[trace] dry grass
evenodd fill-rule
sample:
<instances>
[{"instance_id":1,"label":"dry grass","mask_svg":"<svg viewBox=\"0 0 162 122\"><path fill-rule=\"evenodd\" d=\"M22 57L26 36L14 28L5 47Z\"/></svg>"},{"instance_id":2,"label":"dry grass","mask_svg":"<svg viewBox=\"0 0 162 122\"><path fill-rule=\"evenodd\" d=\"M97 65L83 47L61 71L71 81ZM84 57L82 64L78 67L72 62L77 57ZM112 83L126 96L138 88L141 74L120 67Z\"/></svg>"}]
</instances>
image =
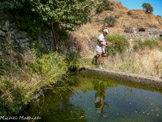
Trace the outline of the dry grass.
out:
<instances>
[{"instance_id":1,"label":"dry grass","mask_svg":"<svg viewBox=\"0 0 162 122\"><path fill-rule=\"evenodd\" d=\"M119 55L113 56L109 56L109 57L104 59L104 66L106 69L120 71L126 72L139 74L143 75L156 76L161 77L162 73L162 62L160 62L160 61L162 57L162 52L156 49L153 50L145 51L138 52L140 53L132 52L131 52Z\"/></svg>"},{"instance_id":2,"label":"dry grass","mask_svg":"<svg viewBox=\"0 0 162 122\"><path fill-rule=\"evenodd\" d=\"M100 32L99 32L101 28L99 26L91 24L92 23L88 23L88 24L83 25L80 29L74 32L74 34L80 37L85 37L89 40L86 41L91 41L91 37L96 37L96 39L98 34L99 36Z\"/></svg>"}]
</instances>

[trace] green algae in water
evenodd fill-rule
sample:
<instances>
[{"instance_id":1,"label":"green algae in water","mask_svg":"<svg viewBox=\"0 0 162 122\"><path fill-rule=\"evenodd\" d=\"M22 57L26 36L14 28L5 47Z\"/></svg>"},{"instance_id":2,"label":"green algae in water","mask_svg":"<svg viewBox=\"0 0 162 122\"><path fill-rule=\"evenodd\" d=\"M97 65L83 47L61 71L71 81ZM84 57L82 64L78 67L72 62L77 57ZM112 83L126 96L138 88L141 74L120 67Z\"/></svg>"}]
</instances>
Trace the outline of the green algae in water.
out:
<instances>
[{"instance_id":1,"label":"green algae in water","mask_svg":"<svg viewBox=\"0 0 162 122\"><path fill-rule=\"evenodd\" d=\"M37 116L41 117L40 122L62 122L66 121L77 122L138 122L162 122L162 94L159 92L152 92L152 91L135 88L125 85L119 84L120 82L112 80L107 80L88 78L84 76L77 75L75 76L71 76L71 80L75 81L75 85L71 87L71 91L60 92L56 94L51 91L46 92L45 96L37 103L32 103L29 108L24 114L26 116Z\"/></svg>"}]
</instances>

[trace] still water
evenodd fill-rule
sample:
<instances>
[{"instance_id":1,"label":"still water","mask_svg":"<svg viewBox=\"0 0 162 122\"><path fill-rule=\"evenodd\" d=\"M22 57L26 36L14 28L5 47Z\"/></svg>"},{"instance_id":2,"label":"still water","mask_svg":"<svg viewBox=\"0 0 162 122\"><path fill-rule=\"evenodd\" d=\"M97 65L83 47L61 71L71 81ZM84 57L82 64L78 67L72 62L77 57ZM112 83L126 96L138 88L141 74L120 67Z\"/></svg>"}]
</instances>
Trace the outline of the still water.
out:
<instances>
[{"instance_id":1,"label":"still water","mask_svg":"<svg viewBox=\"0 0 162 122\"><path fill-rule=\"evenodd\" d=\"M73 122L162 122L162 95L160 92L141 89L135 87L131 87L131 85L123 84L117 81L109 79L105 80L101 79L97 79L79 75L75 75L70 77L70 78L74 83L70 90L71 91L63 90L63 89L58 92L54 92L57 90L51 90L45 93L44 97L42 97L40 101L35 103L32 103L29 108L23 115L30 116L37 116L41 117L40 122L62 122L66 121Z\"/></svg>"}]
</instances>

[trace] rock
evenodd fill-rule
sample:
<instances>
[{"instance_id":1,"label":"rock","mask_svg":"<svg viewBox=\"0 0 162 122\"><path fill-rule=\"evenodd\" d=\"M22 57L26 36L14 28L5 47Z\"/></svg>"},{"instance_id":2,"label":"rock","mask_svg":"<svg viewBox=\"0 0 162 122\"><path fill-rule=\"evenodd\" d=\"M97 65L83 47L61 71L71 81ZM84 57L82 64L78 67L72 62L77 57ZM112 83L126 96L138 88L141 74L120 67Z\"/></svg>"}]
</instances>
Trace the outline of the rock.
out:
<instances>
[{"instance_id":1,"label":"rock","mask_svg":"<svg viewBox=\"0 0 162 122\"><path fill-rule=\"evenodd\" d=\"M5 38L4 37L0 37L0 43L4 43L5 42Z\"/></svg>"},{"instance_id":2,"label":"rock","mask_svg":"<svg viewBox=\"0 0 162 122\"><path fill-rule=\"evenodd\" d=\"M0 25L0 29L5 32L9 31L8 30L8 28L4 25Z\"/></svg>"},{"instance_id":3,"label":"rock","mask_svg":"<svg viewBox=\"0 0 162 122\"><path fill-rule=\"evenodd\" d=\"M129 33L136 33L137 29L138 28L132 27L126 27L124 31L124 32Z\"/></svg>"},{"instance_id":4,"label":"rock","mask_svg":"<svg viewBox=\"0 0 162 122\"><path fill-rule=\"evenodd\" d=\"M0 51L0 55L4 54L2 53L4 52Z\"/></svg>"},{"instance_id":5,"label":"rock","mask_svg":"<svg viewBox=\"0 0 162 122\"><path fill-rule=\"evenodd\" d=\"M22 31L19 31L14 34L14 35L16 39L23 39L27 37L27 33Z\"/></svg>"},{"instance_id":6,"label":"rock","mask_svg":"<svg viewBox=\"0 0 162 122\"><path fill-rule=\"evenodd\" d=\"M74 47L71 47L69 48L71 53L77 53L77 51L76 47L72 46Z\"/></svg>"},{"instance_id":7,"label":"rock","mask_svg":"<svg viewBox=\"0 0 162 122\"><path fill-rule=\"evenodd\" d=\"M19 39L19 42L24 43L28 43L29 42L29 38L24 38L26 39Z\"/></svg>"},{"instance_id":8,"label":"rock","mask_svg":"<svg viewBox=\"0 0 162 122\"><path fill-rule=\"evenodd\" d=\"M5 28L8 32L9 29L9 25L10 26L9 20L8 19L5 23Z\"/></svg>"},{"instance_id":9,"label":"rock","mask_svg":"<svg viewBox=\"0 0 162 122\"><path fill-rule=\"evenodd\" d=\"M2 37L6 37L6 33L4 31L0 30L0 36Z\"/></svg>"},{"instance_id":10,"label":"rock","mask_svg":"<svg viewBox=\"0 0 162 122\"><path fill-rule=\"evenodd\" d=\"M130 27L126 27L124 31L124 32L129 33L131 34L125 34L126 37L131 38L143 38L141 39L146 38L157 38L162 36L162 29L152 28L145 28L141 27L143 28Z\"/></svg>"}]
</instances>

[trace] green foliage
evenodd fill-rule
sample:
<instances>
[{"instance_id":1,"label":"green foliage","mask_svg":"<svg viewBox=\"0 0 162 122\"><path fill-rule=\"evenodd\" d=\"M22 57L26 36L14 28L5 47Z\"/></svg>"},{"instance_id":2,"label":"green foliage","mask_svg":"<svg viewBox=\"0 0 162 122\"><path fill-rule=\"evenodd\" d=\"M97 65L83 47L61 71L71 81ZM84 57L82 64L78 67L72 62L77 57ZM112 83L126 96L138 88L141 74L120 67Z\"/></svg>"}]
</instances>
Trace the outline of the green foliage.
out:
<instances>
[{"instance_id":1,"label":"green foliage","mask_svg":"<svg viewBox=\"0 0 162 122\"><path fill-rule=\"evenodd\" d=\"M115 17L111 15L109 15L105 17L104 22L104 26L106 24L110 27L114 27L116 21L117 21Z\"/></svg>"},{"instance_id":2,"label":"green foliage","mask_svg":"<svg viewBox=\"0 0 162 122\"><path fill-rule=\"evenodd\" d=\"M133 48L133 49L136 53L138 50L138 45L134 45Z\"/></svg>"},{"instance_id":3,"label":"green foliage","mask_svg":"<svg viewBox=\"0 0 162 122\"><path fill-rule=\"evenodd\" d=\"M149 47L151 50L153 48L154 44L152 40L148 39L146 39L143 43L143 44L145 47Z\"/></svg>"},{"instance_id":4,"label":"green foliage","mask_svg":"<svg viewBox=\"0 0 162 122\"><path fill-rule=\"evenodd\" d=\"M162 37L159 37L159 40L162 41Z\"/></svg>"},{"instance_id":5,"label":"green foliage","mask_svg":"<svg viewBox=\"0 0 162 122\"><path fill-rule=\"evenodd\" d=\"M102 3L101 1L98 5L97 4L96 13L100 13L105 10L113 10L113 6L112 8L111 4L109 0L102 0Z\"/></svg>"},{"instance_id":6,"label":"green foliage","mask_svg":"<svg viewBox=\"0 0 162 122\"><path fill-rule=\"evenodd\" d=\"M146 3L143 3L142 6L145 12L148 13L152 13L153 12L153 8L150 4Z\"/></svg>"},{"instance_id":7,"label":"green foliage","mask_svg":"<svg viewBox=\"0 0 162 122\"><path fill-rule=\"evenodd\" d=\"M47 1L41 0L36 0L38 1L30 0L1 0L0 5L1 9L4 9L9 11L14 15L13 18L19 28L24 30L31 34L37 34L41 29L45 30L45 28L49 28L53 27L55 30L55 27L60 27L66 30L74 30L75 27L80 25L88 21L89 19L89 15L90 11L93 6L93 2L92 2L88 0L77 0L79 1L73 0L45 0Z\"/></svg>"},{"instance_id":8,"label":"green foliage","mask_svg":"<svg viewBox=\"0 0 162 122\"><path fill-rule=\"evenodd\" d=\"M158 43L158 39L145 39L144 41L140 40L139 39L137 44L133 46L133 50L136 51L140 50L139 49L143 50L147 48L145 47L151 48L149 49L158 48L160 49L160 45Z\"/></svg>"},{"instance_id":9,"label":"green foliage","mask_svg":"<svg viewBox=\"0 0 162 122\"><path fill-rule=\"evenodd\" d=\"M63 56L57 53L46 54L38 58L36 57L35 52L34 52L30 54L31 58L31 61L21 66L17 63L16 62L12 62L12 67L9 68L6 64L3 68L4 73L0 75L0 108L1 112L0 115L4 115L8 113L8 112L16 114L21 110L24 104L28 104L31 100L36 99L42 94L42 88L45 87L52 87L52 84L59 80L61 80L62 76L67 72L68 68L67 69L67 64L65 56ZM6 58L4 62L8 62ZM11 60L10 58L7 59Z\"/></svg>"},{"instance_id":10,"label":"green foliage","mask_svg":"<svg viewBox=\"0 0 162 122\"><path fill-rule=\"evenodd\" d=\"M144 50L144 45L141 39L140 41L139 39L138 44L140 49Z\"/></svg>"},{"instance_id":11,"label":"green foliage","mask_svg":"<svg viewBox=\"0 0 162 122\"><path fill-rule=\"evenodd\" d=\"M78 54L79 53L69 53L68 57L67 55L67 59L68 67L71 69L81 67L85 62L82 60Z\"/></svg>"},{"instance_id":12,"label":"green foliage","mask_svg":"<svg viewBox=\"0 0 162 122\"><path fill-rule=\"evenodd\" d=\"M157 17L161 18L160 14L159 16L158 14Z\"/></svg>"},{"instance_id":13,"label":"green foliage","mask_svg":"<svg viewBox=\"0 0 162 122\"><path fill-rule=\"evenodd\" d=\"M115 54L119 52L121 52L121 53L125 51L127 48L127 39L125 37L118 35L111 35L113 36L109 36L107 37L107 41L108 41L112 43L112 46L108 47L107 46L107 50L106 53L109 54Z\"/></svg>"}]
</instances>

